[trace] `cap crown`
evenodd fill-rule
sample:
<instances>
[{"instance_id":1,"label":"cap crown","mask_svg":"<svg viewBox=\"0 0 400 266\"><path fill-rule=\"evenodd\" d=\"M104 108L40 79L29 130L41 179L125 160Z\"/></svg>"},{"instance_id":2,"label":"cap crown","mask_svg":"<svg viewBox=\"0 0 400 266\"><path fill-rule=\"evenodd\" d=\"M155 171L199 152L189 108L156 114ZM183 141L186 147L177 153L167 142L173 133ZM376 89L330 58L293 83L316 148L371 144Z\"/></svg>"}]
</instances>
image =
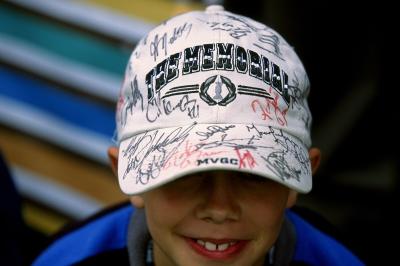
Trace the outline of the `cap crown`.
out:
<instances>
[{"instance_id":1,"label":"cap crown","mask_svg":"<svg viewBox=\"0 0 400 266\"><path fill-rule=\"evenodd\" d=\"M306 100L309 87L308 77L300 60L292 48L277 32L267 26L246 17L227 12L217 6L211 6L205 12L195 11L176 16L158 26L140 41L130 57L117 108L118 141L148 130L185 125L194 121L198 123L228 123L237 124L252 123L264 126L268 125L281 129L297 138L309 148L311 144L309 131L311 122L311 117Z\"/></svg>"},{"instance_id":2,"label":"cap crown","mask_svg":"<svg viewBox=\"0 0 400 266\"><path fill-rule=\"evenodd\" d=\"M309 84L303 65L294 51L279 34L267 26L248 18L225 11L219 6L211 6L205 11L190 12L174 17L157 27L141 40L130 57L117 108L117 122L119 146L118 176L121 189L127 194L139 194L181 177L201 171L224 170L247 172L277 181L300 192L308 192L312 185L311 172L307 149L311 145L310 134L311 115L307 103Z\"/></svg>"}]
</instances>

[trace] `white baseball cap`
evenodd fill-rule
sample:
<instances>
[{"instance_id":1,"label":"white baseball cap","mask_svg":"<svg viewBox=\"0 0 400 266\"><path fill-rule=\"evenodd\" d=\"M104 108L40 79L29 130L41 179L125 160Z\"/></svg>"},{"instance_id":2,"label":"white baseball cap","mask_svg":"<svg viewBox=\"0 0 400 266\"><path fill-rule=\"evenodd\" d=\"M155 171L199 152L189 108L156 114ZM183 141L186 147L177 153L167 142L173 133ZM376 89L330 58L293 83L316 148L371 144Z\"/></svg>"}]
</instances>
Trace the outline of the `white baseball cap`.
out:
<instances>
[{"instance_id":1,"label":"white baseball cap","mask_svg":"<svg viewBox=\"0 0 400 266\"><path fill-rule=\"evenodd\" d=\"M133 52L128 63L118 103L116 116L119 148L118 177L121 190L128 195L139 194L189 174L212 170L226 170L250 173L271 179L299 192L305 193L311 191L312 179L308 149L311 145L310 133L311 117L307 102L309 90L309 81L303 65L291 46L273 29L249 18L225 11L222 6L213 5L202 11L188 12L169 19L151 31L142 39Z\"/></svg>"}]
</instances>

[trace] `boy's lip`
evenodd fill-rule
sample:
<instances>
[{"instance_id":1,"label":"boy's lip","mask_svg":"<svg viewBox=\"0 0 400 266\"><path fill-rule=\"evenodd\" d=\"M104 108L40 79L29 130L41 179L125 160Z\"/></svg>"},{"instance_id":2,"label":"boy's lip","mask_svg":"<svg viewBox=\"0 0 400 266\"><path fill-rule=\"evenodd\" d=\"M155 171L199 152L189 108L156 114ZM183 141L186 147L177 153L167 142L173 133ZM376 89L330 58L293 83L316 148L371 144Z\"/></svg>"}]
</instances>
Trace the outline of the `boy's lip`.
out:
<instances>
[{"instance_id":1,"label":"boy's lip","mask_svg":"<svg viewBox=\"0 0 400 266\"><path fill-rule=\"evenodd\" d=\"M201 255L209 259L216 260L227 260L232 258L237 255L245 248L249 241L240 239L223 239L201 238L186 238L186 240L189 245L196 253Z\"/></svg>"}]
</instances>

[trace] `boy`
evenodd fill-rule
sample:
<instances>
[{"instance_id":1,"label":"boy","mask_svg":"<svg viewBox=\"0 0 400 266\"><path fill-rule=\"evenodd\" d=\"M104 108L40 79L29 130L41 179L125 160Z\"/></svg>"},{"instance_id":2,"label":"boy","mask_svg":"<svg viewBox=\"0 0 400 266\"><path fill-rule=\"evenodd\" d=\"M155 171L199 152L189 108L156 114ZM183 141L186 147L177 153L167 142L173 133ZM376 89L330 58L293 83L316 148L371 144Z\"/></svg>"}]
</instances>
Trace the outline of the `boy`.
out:
<instances>
[{"instance_id":1,"label":"boy","mask_svg":"<svg viewBox=\"0 0 400 266\"><path fill-rule=\"evenodd\" d=\"M306 193L311 190L313 173L317 170L320 159L320 150L311 147L310 133L311 117L307 103L309 83L304 67L294 51L280 35L269 27L248 18L224 11L221 6L210 6L203 12L190 12L172 18L150 32L137 46L130 58L117 107L118 147L111 147L108 152L122 191L131 197L131 202L135 209L125 206L92 221L63 237L45 252L33 265L67 265L77 263L81 265L95 265L111 263L115 265L154 265L158 266L225 265L251 266L272 265L363 265L358 259L333 239L316 229L288 209L296 203L297 192Z\"/></svg>"}]
</instances>

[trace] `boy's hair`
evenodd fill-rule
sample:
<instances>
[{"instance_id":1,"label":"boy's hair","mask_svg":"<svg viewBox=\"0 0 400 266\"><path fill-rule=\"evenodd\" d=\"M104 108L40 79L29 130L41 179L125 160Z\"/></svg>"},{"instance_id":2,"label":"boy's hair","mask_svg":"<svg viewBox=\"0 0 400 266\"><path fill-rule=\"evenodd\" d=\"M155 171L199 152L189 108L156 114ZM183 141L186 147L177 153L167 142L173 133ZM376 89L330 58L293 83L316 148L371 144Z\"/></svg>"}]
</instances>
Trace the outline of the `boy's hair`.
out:
<instances>
[{"instance_id":1,"label":"boy's hair","mask_svg":"<svg viewBox=\"0 0 400 266\"><path fill-rule=\"evenodd\" d=\"M310 133L311 117L307 102L309 90L309 81L302 63L290 45L273 29L249 18L225 11L221 6L209 6L204 12L194 11L174 17L155 28L142 39L133 52L128 63L117 107L117 128L119 148L118 176L120 186L124 193L132 195L144 192L188 174L201 171L218 170L229 170L247 172L271 179L297 191L305 193L311 190L312 182L308 150L311 145Z\"/></svg>"}]
</instances>

